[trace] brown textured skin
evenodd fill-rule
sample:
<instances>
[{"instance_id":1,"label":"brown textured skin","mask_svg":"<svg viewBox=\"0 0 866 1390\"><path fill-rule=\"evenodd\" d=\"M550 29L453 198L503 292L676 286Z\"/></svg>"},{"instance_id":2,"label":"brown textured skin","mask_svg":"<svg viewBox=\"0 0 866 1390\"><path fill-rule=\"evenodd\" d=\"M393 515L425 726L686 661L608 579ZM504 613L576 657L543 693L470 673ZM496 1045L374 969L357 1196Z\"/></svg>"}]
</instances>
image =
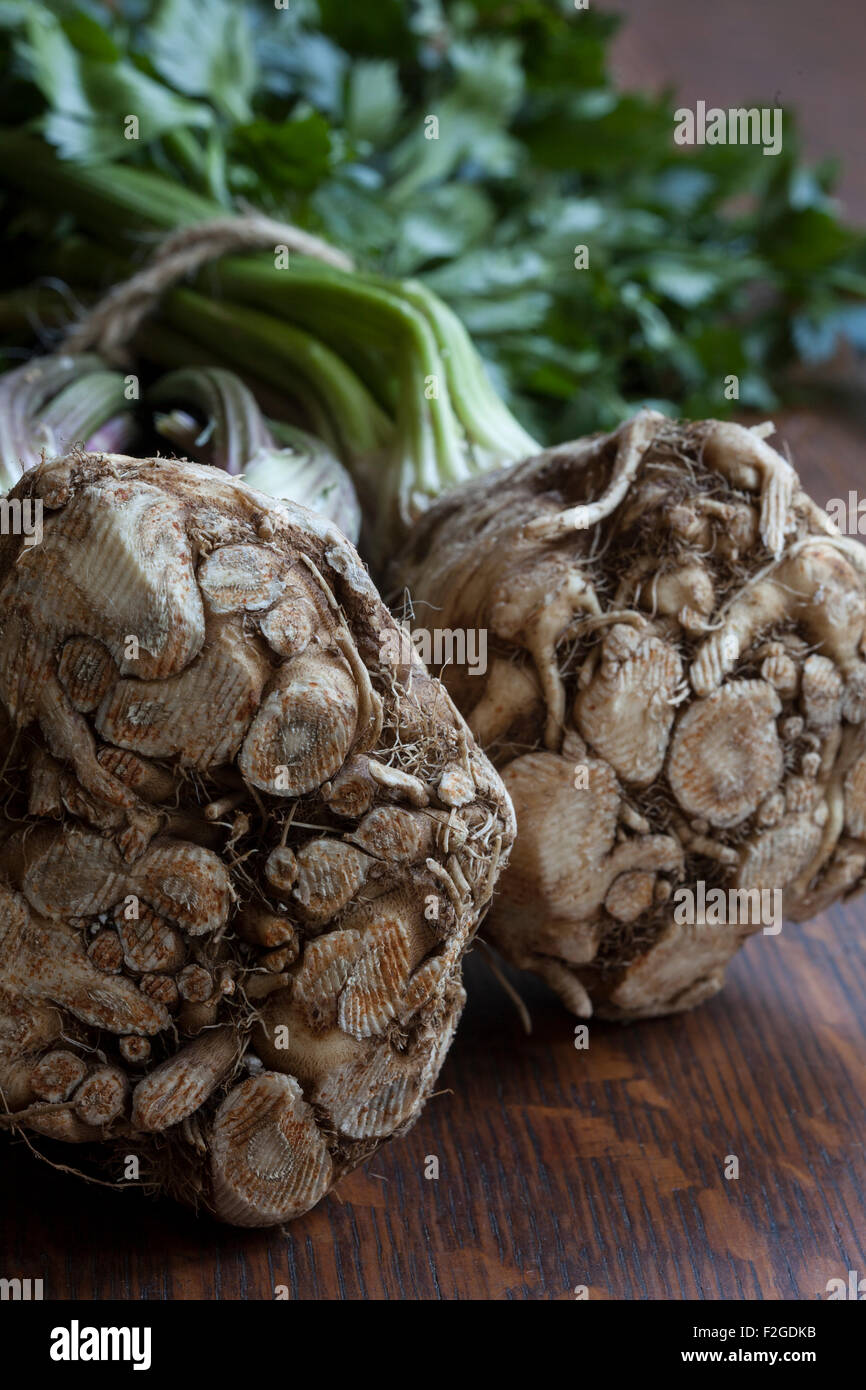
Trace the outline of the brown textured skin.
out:
<instances>
[{"instance_id":1,"label":"brown textured skin","mask_svg":"<svg viewBox=\"0 0 866 1390\"><path fill-rule=\"evenodd\" d=\"M392 593L408 590L420 613L435 612L437 628L487 630L488 668L484 677L452 664L441 674L469 724L503 775L518 817L518 840L486 931L513 964L539 972L576 1014L626 1018L688 1009L721 988L726 963L748 934L763 925L742 902L735 922L683 924L673 918L679 888L780 889L786 916L806 918L866 882L863 804L866 791L866 665L862 659L866 607L866 550L842 537L800 487L795 471L757 434L717 421L680 426L645 411L614 434L565 445L449 494L417 523L388 577Z\"/></svg>"},{"instance_id":2,"label":"brown textured skin","mask_svg":"<svg viewBox=\"0 0 866 1390\"><path fill-rule=\"evenodd\" d=\"M383 637L395 627L354 549L330 523L300 507L279 505L214 469L174 461L74 454L25 474L13 495L44 500L44 538L29 553L15 536L0 543L0 714L8 750L0 862L0 1085L13 1111L6 1124L82 1143L101 1139L108 1162L118 1146L142 1158L142 1177L241 1224L271 1224L299 1214L392 1134L412 1125L434 1083L464 1001L459 967L514 838L508 796L443 689L415 658L397 667L383 657ZM345 757L347 752L412 772L422 788L427 834L419 854L390 853L386 837L365 876L311 922L302 901L270 885L263 868L275 847L297 850L315 840L349 842L364 818L330 809L330 782ZM308 593L317 624L300 632L281 621L279 651L258 628L283 592L279 583L261 600L227 614L224 586L215 613L195 574L213 552L229 546L264 547L294 593ZM51 1107L34 1096L26 1077L55 1046L59 1018L70 1054L88 1059L88 1084L102 1104L76 1107L76 1092ZM102 700L95 709L70 660L57 679L64 642L94 639L110 654L97 664ZM437 778L456 761L471 770L475 798L457 814L436 797ZM311 1030L299 1089L289 1048L267 1029L270 1014ZM317 950L333 941L351 944L343 974L317 974ZM369 778L368 808L397 813L406 794ZM237 762L254 726L258 786L249 788ZM126 949L86 951L90 942L116 925ZM94 1047L125 1084L97 1082ZM339 688L340 738L331 737L332 673ZM265 757L281 756L271 791L260 784ZM141 942L125 924L131 894L140 910ZM122 740L125 756L100 733L108 727ZM31 765L41 776L31 811ZM388 1090L392 1072L400 1072L403 1089ZM257 1054L269 1048L271 1074Z\"/></svg>"}]
</instances>

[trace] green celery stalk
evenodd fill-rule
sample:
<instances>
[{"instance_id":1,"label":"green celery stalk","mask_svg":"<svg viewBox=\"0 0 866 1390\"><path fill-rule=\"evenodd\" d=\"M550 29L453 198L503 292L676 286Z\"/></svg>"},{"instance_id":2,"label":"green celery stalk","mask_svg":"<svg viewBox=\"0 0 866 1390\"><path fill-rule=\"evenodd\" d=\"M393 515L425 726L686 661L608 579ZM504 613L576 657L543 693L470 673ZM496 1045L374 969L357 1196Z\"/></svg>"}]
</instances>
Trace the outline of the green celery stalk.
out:
<instances>
[{"instance_id":1,"label":"green celery stalk","mask_svg":"<svg viewBox=\"0 0 866 1390\"><path fill-rule=\"evenodd\" d=\"M328 348L300 329L244 307L210 300L193 290L175 289L166 296L162 313L169 324L201 342L219 341L222 356L291 395L299 393L294 374L299 374L321 397L349 456L381 448L390 441L392 425L348 367Z\"/></svg>"},{"instance_id":2,"label":"green celery stalk","mask_svg":"<svg viewBox=\"0 0 866 1390\"><path fill-rule=\"evenodd\" d=\"M217 342L219 359L300 401L314 398L318 432L338 443L340 455L354 471L367 503L382 512L386 534L409 524L427 503L472 476L537 452L538 447L496 395L474 346L456 316L421 284L338 270L301 256L292 256L289 270L279 270L261 254L227 257L199 272L195 291L176 289L167 294L161 309L161 321L204 347ZM127 166L88 168L62 163L40 142L16 132L0 131L0 172L52 206L62 206L84 228L115 250L125 251L148 230L155 232L224 215L224 207L158 175Z\"/></svg>"}]
</instances>

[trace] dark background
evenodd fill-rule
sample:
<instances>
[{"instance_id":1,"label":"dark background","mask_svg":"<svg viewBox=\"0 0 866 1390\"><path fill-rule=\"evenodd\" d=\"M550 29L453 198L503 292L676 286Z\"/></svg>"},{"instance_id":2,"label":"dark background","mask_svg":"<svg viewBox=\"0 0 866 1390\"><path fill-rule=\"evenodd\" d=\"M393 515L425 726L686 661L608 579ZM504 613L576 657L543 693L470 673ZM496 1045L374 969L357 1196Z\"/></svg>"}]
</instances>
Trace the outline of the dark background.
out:
<instances>
[{"instance_id":1,"label":"dark background","mask_svg":"<svg viewBox=\"0 0 866 1390\"><path fill-rule=\"evenodd\" d=\"M866 44L866 11L861 0L700 0L591 0L592 7L620 14L626 19L616 41L614 71L622 86L658 89L674 84L682 105L693 106L698 99L726 108L732 105L791 106L797 114L809 160L842 155L844 168L838 191L848 216L862 225L866 220L866 95L862 78Z\"/></svg>"},{"instance_id":2,"label":"dark background","mask_svg":"<svg viewBox=\"0 0 866 1390\"><path fill-rule=\"evenodd\" d=\"M470 1003L436 1095L409 1136L385 1148L317 1208L285 1231L240 1232L218 1227L165 1203L88 1187L35 1161L22 1142L2 1144L0 1175L9 1212L2 1273L44 1278L47 1298L270 1299L280 1284L295 1298L573 1298L575 1286L587 1285L593 1299L812 1299L825 1297L828 1279L866 1276L864 1166L866 911L862 901L833 909L807 926L786 925L780 937L754 937L731 966L726 991L691 1015L628 1026L592 1023L588 1052L573 1048L574 1021L541 986L523 976L519 983L534 1020L533 1035L525 1038L515 1010L476 951L466 966ZM789 104L798 108L809 156L842 155L846 170L841 189L848 216L866 223L865 97L862 0L816 4L808 0L613 0L604 6L634 15L617 42L616 71L625 86L677 84L683 104ZM776 420L807 485L821 503L863 485L864 436L847 421L800 411ZM726 1155L739 1157L740 1179L724 1180ZM423 1178L427 1154L440 1160L439 1181Z\"/></svg>"}]
</instances>

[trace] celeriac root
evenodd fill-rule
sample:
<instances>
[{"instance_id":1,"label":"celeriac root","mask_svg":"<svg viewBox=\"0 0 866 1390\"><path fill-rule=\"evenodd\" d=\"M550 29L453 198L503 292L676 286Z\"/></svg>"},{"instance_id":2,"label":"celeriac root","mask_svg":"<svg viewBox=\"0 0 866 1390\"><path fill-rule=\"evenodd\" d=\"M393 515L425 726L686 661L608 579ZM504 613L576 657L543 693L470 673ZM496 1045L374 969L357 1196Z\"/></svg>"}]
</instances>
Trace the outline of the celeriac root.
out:
<instances>
[{"instance_id":1,"label":"celeriac root","mask_svg":"<svg viewBox=\"0 0 866 1390\"><path fill-rule=\"evenodd\" d=\"M565 445L453 492L419 520L391 571L391 582L446 630L484 629L489 644L486 675L452 663L442 675L474 733L502 773L517 813L518 839L486 931L511 962L540 973L576 1014L628 1018L690 1008L721 988L726 963L749 933L775 925L778 902L788 917L805 918L866 883L866 550L844 537L801 489L795 470L756 431L712 421L682 426L646 410L611 435Z\"/></svg>"},{"instance_id":2,"label":"celeriac root","mask_svg":"<svg viewBox=\"0 0 866 1390\"><path fill-rule=\"evenodd\" d=\"M463 1004L459 962L493 893L490 845L504 864L514 833L511 802L441 686L415 657L399 667L382 655L396 629L352 546L332 525L303 507L277 504L218 470L168 460L74 454L27 472L12 494L44 502L44 538L30 549L13 535L0 540L0 715L5 753L0 831L0 1096L3 1124L72 1143L98 1142L109 1165L139 1155L147 1179L244 1226L277 1223L304 1212L383 1141L412 1124L432 1089Z\"/></svg>"}]
</instances>

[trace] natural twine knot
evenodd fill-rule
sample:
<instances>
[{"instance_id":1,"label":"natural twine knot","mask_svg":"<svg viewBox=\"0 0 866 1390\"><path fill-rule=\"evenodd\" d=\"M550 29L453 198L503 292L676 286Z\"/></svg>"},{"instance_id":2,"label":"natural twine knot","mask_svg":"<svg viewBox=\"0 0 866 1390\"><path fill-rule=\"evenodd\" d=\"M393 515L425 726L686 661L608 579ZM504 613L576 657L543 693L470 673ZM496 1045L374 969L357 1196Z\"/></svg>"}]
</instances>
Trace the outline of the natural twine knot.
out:
<instances>
[{"instance_id":1,"label":"natural twine knot","mask_svg":"<svg viewBox=\"0 0 866 1390\"><path fill-rule=\"evenodd\" d=\"M148 265L127 280L114 286L66 336L64 348L73 353L95 351L106 360L123 361L129 341L167 289L211 261L229 253L257 247L283 246L342 270L351 270L354 264L349 257L321 239L290 224L256 213L219 218L181 228L162 241Z\"/></svg>"}]
</instances>

